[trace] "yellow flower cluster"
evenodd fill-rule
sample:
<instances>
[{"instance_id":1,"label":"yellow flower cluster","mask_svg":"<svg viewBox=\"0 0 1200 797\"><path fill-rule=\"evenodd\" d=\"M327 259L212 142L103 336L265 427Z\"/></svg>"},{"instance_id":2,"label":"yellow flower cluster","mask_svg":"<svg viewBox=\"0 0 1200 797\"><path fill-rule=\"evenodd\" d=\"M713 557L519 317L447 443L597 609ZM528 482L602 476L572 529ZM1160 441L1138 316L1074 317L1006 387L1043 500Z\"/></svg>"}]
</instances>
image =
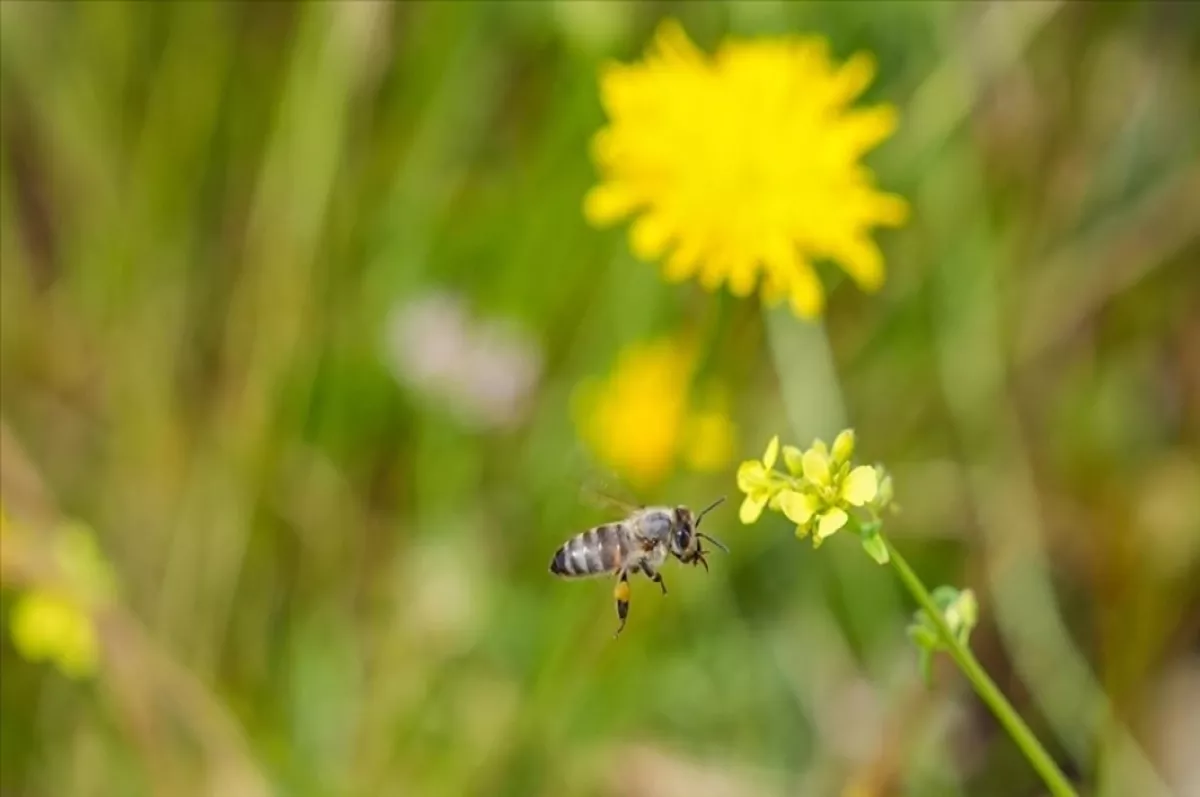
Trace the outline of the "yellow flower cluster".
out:
<instances>
[{"instance_id":1,"label":"yellow flower cluster","mask_svg":"<svg viewBox=\"0 0 1200 797\"><path fill-rule=\"evenodd\" d=\"M682 341L669 338L631 346L621 353L611 373L604 379L585 382L576 393L576 421L582 437L598 459L634 487L647 489L665 477L680 459L694 471L709 472L723 468L733 456L735 429L723 406L721 392L710 388L699 402L694 400L691 387L695 358L693 347Z\"/></svg>"},{"instance_id":2,"label":"yellow flower cluster","mask_svg":"<svg viewBox=\"0 0 1200 797\"><path fill-rule=\"evenodd\" d=\"M663 261L664 276L673 282L694 278L710 292L727 283L733 295L746 297L758 290L769 305L787 299L796 315L811 319L822 311L825 294L812 264L819 259L837 263L865 291L876 291L884 282L883 256L870 235L873 226L900 226L909 210L902 197L878 191L861 157L893 134L898 118L892 106L850 107L874 79L874 59L860 52L841 65L832 61L826 40L816 37L784 37L726 41L712 57L696 47L676 20L662 22L642 63L609 65L601 75L601 96L610 123L593 140L593 154L602 181L585 197L584 214L592 224L603 227L637 214L629 232L632 251L644 261Z\"/></svg>"},{"instance_id":3,"label":"yellow flower cluster","mask_svg":"<svg viewBox=\"0 0 1200 797\"><path fill-rule=\"evenodd\" d=\"M892 481L882 466L852 465L856 437L852 429L846 429L838 435L831 449L819 438L805 451L786 445L781 449L787 473L774 470L781 450L778 435L771 439L761 460L744 461L737 472L738 489L745 494L739 513L742 524L750 524L757 520L766 506L781 512L796 525L796 535L801 538L811 535L815 547L846 526L854 518L866 552L882 564L889 561L886 546L878 534L880 512L892 500ZM855 510L862 510L868 514L866 522L854 517Z\"/></svg>"},{"instance_id":4,"label":"yellow flower cluster","mask_svg":"<svg viewBox=\"0 0 1200 797\"><path fill-rule=\"evenodd\" d=\"M68 678L84 678L94 673L99 659L99 643L93 614L113 593L114 583L111 571L98 550L90 529L76 525L69 525L59 533L54 552L59 584L38 586L23 593L12 608L11 633L15 648L27 661L51 661Z\"/></svg>"}]
</instances>

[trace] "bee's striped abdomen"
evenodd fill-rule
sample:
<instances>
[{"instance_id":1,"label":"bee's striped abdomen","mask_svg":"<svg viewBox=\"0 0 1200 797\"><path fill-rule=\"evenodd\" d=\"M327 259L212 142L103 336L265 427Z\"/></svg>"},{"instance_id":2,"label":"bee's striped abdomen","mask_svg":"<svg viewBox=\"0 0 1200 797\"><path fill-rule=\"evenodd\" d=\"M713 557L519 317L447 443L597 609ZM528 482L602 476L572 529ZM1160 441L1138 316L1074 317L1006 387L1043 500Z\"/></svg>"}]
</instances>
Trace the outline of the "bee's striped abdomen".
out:
<instances>
[{"instance_id":1,"label":"bee's striped abdomen","mask_svg":"<svg viewBox=\"0 0 1200 797\"><path fill-rule=\"evenodd\" d=\"M615 571L623 560L627 552L625 540L619 524L605 524L581 533L564 543L556 552L550 566L550 571L556 575L573 578L601 575Z\"/></svg>"}]
</instances>

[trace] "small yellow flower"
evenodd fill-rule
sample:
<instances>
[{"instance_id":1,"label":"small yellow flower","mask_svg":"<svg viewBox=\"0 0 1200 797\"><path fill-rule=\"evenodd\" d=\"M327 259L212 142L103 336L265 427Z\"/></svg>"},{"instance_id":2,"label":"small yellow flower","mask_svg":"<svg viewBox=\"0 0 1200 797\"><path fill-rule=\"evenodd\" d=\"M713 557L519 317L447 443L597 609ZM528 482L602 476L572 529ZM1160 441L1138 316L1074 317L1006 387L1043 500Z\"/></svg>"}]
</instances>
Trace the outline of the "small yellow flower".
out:
<instances>
[{"instance_id":1,"label":"small yellow flower","mask_svg":"<svg viewBox=\"0 0 1200 797\"><path fill-rule=\"evenodd\" d=\"M855 443L853 430L845 430L836 437L832 450L819 438L805 451L791 446L782 446L787 475L773 470L780 448L778 437L771 438L762 461L745 461L738 470L738 489L746 495L739 514L743 523L755 523L765 506L780 511L796 525L796 535L802 538L812 534L814 547L845 527L854 518L865 549L877 562L885 563L888 559L886 546L879 535L879 511L890 501L891 481L882 470L871 466L853 466L851 460ZM880 492L882 484L888 492L886 499Z\"/></svg>"},{"instance_id":2,"label":"small yellow flower","mask_svg":"<svg viewBox=\"0 0 1200 797\"><path fill-rule=\"evenodd\" d=\"M761 461L751 460L743 462L737 471L737 482L739 490L747 495L739 509L739 518L744 525L756 521L773 494L774 483L770 476L778 455L779 449L779 439L776 435L769 442Z\"/></svg>"},{"instance_id":3,"label":"small yellow flower","mask_svg":"<svg viewBox=\"0 0 1200 797\"><path fill-rule=\"evenodd\" d=\"M872 172L860 163L862 156L891 135L897 123L892 106L849 108L874 78L873 58L860 53L839 66L831 59L826 41L816 37L784 37L726 41L713 57L698 50L677 21L662 22L642 63L608 66L601 75L601 95L610 123L596 135L592 148L602 182L585 197L584 214L597 227L638 214L630 230L631 248L644 261L664 260L664 277L675 282L695 277L709 291L726 282L735 296L750 296L757 289L770 305L788 299L795 313L808 319L820 314L825 296L812 264L817 260L835 261L863 290L876 291L884 281L883 258L870 233L875 226L900 226L908 214L904 199L875 189Z\"/></svg>"},{"instance_id":4,"label":"small yellow flower","mask_svg":"<svg viewBox=\"0 0 1200 797\"><path fill-rule=\"evenodd\" d=\"M781 492L779 504L782 511L788 519L795 523L798 529L805 529L818 508L818 501L815 496L795 490L788 489Z\"/></svg>"},{"instance_id":5,"label":"small yellow flower","mask_svg":"<svg viewBox=\"0 0 1200 797\"><path fill-rule=\"evenodd\" d=\"M14 646L30 662L51 661L69 678L81 678L94 673L98 656L98 644L93 623L78 603L66 597L44 590L34 590L21 595L12 611L11 630Z\"/></svg>"},{"instance_id":6,"label":"small yellow flower","mask_svg":"<svg viewBox=\"0 0 1200 797\"><path fill-rule=\"evenodd\" d=\"M585 382L576 393L575 414L581 437L601 461L636 488L648 488L663 479L681 458L694 471L713 471L724 467L733 454L735 432L732 422L716 400L700 408L692 405L690 387L695 358L692 346L672 338L632 346L621 353L611 373L604 379Z\"/></svg>"},{"instance_id":7,"label":"small yellow flower","mask_svg":"<svg viewBox=\"0 0 1200 797\"><path fill-rule=\"evenodd\" d=\"M801 458L802 473L826 508L819 513L816 523L816 539L818 543L842 528L850 518L844 508L851 506L860 508L875 498L877 487L876 471L870 466L858 466L844 473L848 461L853 452L853 430L845 430L835 441L832 456L822 440L817 439Z\"/></svg>"}]
</instances>

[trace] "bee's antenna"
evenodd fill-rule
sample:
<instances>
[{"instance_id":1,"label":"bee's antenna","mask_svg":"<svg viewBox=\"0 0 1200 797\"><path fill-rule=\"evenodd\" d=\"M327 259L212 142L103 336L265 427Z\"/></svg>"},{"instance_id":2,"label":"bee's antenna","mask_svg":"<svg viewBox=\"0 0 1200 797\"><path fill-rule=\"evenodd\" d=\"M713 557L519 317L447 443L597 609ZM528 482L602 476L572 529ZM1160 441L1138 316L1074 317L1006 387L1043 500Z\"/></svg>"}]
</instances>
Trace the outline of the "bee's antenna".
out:
<instances>
[{"instance_id":1,"label":"bee's antenna","mask_svg":"<svg viewBox=\"0 0 1200 797\"><path fill-rule=\"evenodd\" d=\"M711 542L712 544L726 553L729 553L729 549L722 543L718 540L710 536L703 533L697 532L697 536Z\"/></svg>"},{"instance_id":2,"label":"bee's antenna","mask_svg":"<svg viewBox=\"0 0 1200 797\"><path fill-rule=\"evenodd\" d=\"M704 515L719 505L725 500L725 496L723 496L698 513L695 524L698 527Z\"/></svg>"},{"instance_id":3,"label":"bee's antenna","mask_svg":"<svg viewBox=\"0 0 1200 797\"><path fill-rule=\"evenodd\" d=\"M719 505L725 500L725 496L722 496L700 512L697 516L695 526L698 528L703 517L710 511ZM729 553L728 548L718 540L710 536L697 531L696 534L699 538L707 539L724 552Z\"/></svg>"}]
</instances>

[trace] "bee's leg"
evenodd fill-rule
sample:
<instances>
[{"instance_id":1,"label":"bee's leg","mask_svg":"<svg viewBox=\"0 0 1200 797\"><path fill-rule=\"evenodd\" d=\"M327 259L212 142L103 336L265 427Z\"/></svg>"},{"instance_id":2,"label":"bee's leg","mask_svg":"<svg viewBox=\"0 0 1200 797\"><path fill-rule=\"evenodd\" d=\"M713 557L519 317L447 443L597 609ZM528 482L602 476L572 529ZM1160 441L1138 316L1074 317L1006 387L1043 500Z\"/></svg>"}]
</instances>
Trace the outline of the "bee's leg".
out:
<instances>
[{"instance_id":1,"label":"bee's leg","mask_svg":"<svg viewBox=\"0 0 1200 797\"><path fill-rule=\"evenodd\" d=\"M631 592L626 571L622 570L620 574L618 582L614 590L614 595L616 602L617 613L620 621L619 627L614 635L614 639L619 635L625 626L629 608L630 592Z\"/></svg>"},{"instance_id":2,"label":"bee's leg","mask_svg":"<svg viewBox=\"0 0 1200 797\"><path fill-rule=\"evenodd\" d=\"M667 589L661 574L656 571L647 563L642 563L642 570L652 581L660 586L663 595L667 595Z\"/></svg>"}]
</instances>

